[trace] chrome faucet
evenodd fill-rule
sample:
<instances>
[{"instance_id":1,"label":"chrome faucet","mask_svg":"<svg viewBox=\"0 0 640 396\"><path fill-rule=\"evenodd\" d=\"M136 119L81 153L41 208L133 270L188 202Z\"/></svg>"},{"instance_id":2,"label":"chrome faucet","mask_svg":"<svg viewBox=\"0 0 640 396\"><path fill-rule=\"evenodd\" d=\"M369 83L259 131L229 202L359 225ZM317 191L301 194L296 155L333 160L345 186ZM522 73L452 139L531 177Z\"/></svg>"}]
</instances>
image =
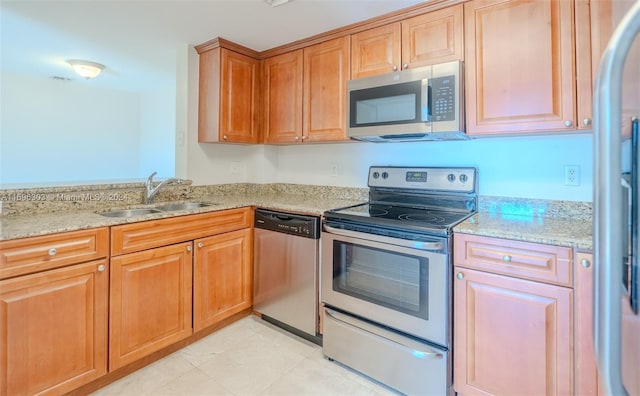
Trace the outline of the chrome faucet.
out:
<instances>
[{"instance_id":1,"label":"chrome faucet","mask_svg":"<svg viewBox=\"0 0 640 396\"><path fill-rule=\"evenodd\" d=\"M175 182L179 184L183 183L183 179L177 178L171 178L161 181L157 186L153 187L153 178L158 172L153 172L147 179L145 183L146 192L145 199L145 204L151 204L154 197L161 187L172 182Z\"/></svg>"}]
</instances>

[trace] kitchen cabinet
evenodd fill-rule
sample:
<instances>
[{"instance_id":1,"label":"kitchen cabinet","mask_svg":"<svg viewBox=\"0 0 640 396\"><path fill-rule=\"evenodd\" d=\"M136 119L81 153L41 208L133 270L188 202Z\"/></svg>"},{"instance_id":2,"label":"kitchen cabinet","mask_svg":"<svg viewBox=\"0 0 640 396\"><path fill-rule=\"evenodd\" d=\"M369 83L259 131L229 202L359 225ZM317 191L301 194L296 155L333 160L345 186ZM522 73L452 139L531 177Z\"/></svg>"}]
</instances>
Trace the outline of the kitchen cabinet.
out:
<instances>
[{"instance_id":1,"label":"kitchen cabinet","mask_svg":"<svg viewBox=\"0 0 640 396\"><path fill-rule=\"evenodd\" d=\"M110 295L110 336L109 369L114 370L183 339L192 334L192 242L187 242L114 257L111 258Z\"/></svg>"},{"instance_id":2,"label":"kitchen cabinet","mask_svg":"<svg viewBox=\"0 0 640 396\"><path fill-rule=\"evenodd\" d=\"M463 59L463 5L456 5L450 7L409 18L402 21L378 27L351 35L351 78L358 78L387 73L398 70Z\"/></svg>"},{"instance_id":3,"label":"kitchen cabinet","mask_svg":"<svg viewBox=\"0 0 640 396\"><path fill-rule=\"evenodd\" d=\"M252 248L251 244L252 208L239 208L121 225L111 227L112 247L110 288L109 331L110 341L109 370L121 367L188 337L195 331L199 331L251 306L251 295L246 292L251 289Z\"/></svg>"},{"instance_id":4,"label":"kitchen cabinet","mask_svg":"<svg viewBox=\"0 0 640 396\"><path fill-rule=\"evenodd\" d=\"M264 142L274 144L288 144L347 140L346 133L346 94L347 84L350 74L350 44L348 35L272 57L264 60L265 103L264 107L265 131Z\"/></svg>"},{"instance_id":5,"label":"kitchen cabinet","mask_svg":"<svg viewBox=\"0 0 640 396\"><path fill-rule=\"evenodd\" d=\"M557 130L575 130L576 87L573 63L574 56L573 21L573 1L557 0L524 1L516 0L473 0L465 4L465 38L467 129L468 135L476 135Z\"/></svg>"},{"instance_id":6,"label":"kitchen cabinet","mask_svg":"<svg viewBox=\"0 0 640 396\"><path fill-rule=\"evenodd\" d=\"M559 268L572 263L572 249L555 247L550 250L544 245L460 234L455 234L454 239L454 385L456 392L467 395L508 394L532 394L563 395L573 393L573 306L572 271L567 285L563 287L563 274L556 279L531 280L553 268ZM503 262L502 269L497 263Z\"/></svg>"},{"instance_id":7,"label":"kitchen cabinet","mask_svg":"<svg viewBox=\"0 0 640 396\"><path fill-rule=\"evenodd\" d=\"M94 380L107 372L107 315L109 262L106 258L109 244L107 228L94 229L0 242L0 324L0 395L29 394L62 394Z\"/></svg>"},{"instance_id":8,"label":"kitchen cabinet","mask_svg":"<svg viewBox=\"0 0 640 396\"><path fill-rule=\"evenodd\" d=\"M194 331L201 330L252 306L253 276L252 256L253 252L253 242L251 229L242 229L201 239L194 241L195 246L194 257L194 289L193 293L194 325Z\"/></svg>"},{"instance_id":9,"label":"kitchen cabinet","mask_svg":"<svg viewBox=\"0 0 640 396\"><path fill-rule=\"evenodd\" d=\"M198 142L259 143L260 65L256 52L219 38L196 47L199 54L199 101L198 124Z\"/></svg>"},{"instance_id":10,"label":"kitchen cabinet","mask_svg":"<svg viewBox=\"0 0 640 396\"><path fill-rule=\"evenodd\" d=\"M297 141L301 138L302 122L303 74L303 50L301 49L272 57L264 60L263 70L264 94L264 136L265 143L288 143Z\"/></svg>"},{"instance_id":11,"label":"kitchen cabinet","mask_svg":"<svg viewBox=\"0 0 640 396\"><path fill-rule=\"evenodd\" d=\"M576 366L575 371L576 395L586 396L599 394L598 374L594 347L593 326L593 316L594 296L593 291L594 273L593 256L588 252L577 252L575 256L575 271L576 275L575 284L575 355Z\"/></svg>"}]
</instances>

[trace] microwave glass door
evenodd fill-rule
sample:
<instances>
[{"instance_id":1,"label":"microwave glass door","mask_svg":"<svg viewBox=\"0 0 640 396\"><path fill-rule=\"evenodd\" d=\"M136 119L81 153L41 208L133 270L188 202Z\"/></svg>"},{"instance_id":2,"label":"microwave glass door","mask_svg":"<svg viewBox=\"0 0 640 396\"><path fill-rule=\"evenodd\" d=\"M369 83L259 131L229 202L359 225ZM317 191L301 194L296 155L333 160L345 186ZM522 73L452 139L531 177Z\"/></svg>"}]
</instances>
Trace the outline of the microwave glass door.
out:
<instances>
[{"instance_id":1,"label":"microwave glass door","mask_svg":"<svg viewBox=\"0 0 640 396\"><path fill-rule=\"evenodd\" d=\"M428 94L429 90L424 79L396 84L355 90L350 92L350 127L360 127L425 122L429 121Z\"/></svg>"},{"instance_id":2,"label":"microwave glass door","mask_svg":"<svg viewBox=\"0 0 640 396\"><path fill-rule=\"evenodd\" d=\"M429 263L426 257L411 255L338 240L333 240L333 290L375 304L379 305L423 319L428 320L428 269Z\"/></svg>"}]
</instances>

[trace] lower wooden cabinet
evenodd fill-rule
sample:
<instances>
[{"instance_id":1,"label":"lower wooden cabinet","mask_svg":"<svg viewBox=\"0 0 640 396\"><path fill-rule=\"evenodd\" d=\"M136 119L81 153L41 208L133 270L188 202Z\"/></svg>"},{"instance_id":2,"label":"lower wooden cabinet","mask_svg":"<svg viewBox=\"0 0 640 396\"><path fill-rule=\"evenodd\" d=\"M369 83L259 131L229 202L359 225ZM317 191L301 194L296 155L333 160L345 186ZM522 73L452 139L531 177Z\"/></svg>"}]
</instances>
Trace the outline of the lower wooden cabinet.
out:
<instances>
[{"instance_id":1,"label":"lower wooden cabinet","mask_svg":"<svg viewBox=\"0 0 640 396\"><path fill-rule=\"evenodd\" d=\"M593 327L593 315L594 295L593 291L594 281L594 271L593 258L590 253L582 252L576 253L575 266L575 360L575 371L576 375L575 380L576 385L575 394L582 396L594 396L599 394L599 384L594 344Z\"/></svg>"},{"instance_id":2,"label":"lower wooden cabinet","mask_svg":"<svg viewBox=\"0 0 640 396\"><path fill-rule=\"evenodd\" d=\"M111 260L109 326L110 347L109 356L109 370L116 369L192 335L192 241L114 257Z\"/></svg>"},{"instance_id":3,"label":"lower wooden cabinet","mask_svg":"<svg viewBox=\"0 0 640 396\"><path fill-rule=\"evenodd\" d=\"M107 369L107 336L108 260L102 259L0 281L0 395L63 394L89 382L106 373Z\"/></svg>"},{"instance_id":4,"label":"lower wooden cabinet","mask_svg":"<svg viewBox=\"0 0 640 396\"><path fill-rule=\"evenodd\" d=\"M454 389L461 395L571 395L573 390L572 359L572 305L573 291L569 288L513 278L455 266L454 300Z\"/></svg>"},{"instance_id":5,"label":"lower wooden cabinet","mask_svg":"<svg viewBox=\"0 0 640 396\"><path fill-rule=\"evenodd\" d=\"M252 307L252 251L252 229L244 229L193 241L195 245L194 258L194 299L193 303L194 315L194 332L212 325L243 310Z\"/></svg>"}]
</instances>

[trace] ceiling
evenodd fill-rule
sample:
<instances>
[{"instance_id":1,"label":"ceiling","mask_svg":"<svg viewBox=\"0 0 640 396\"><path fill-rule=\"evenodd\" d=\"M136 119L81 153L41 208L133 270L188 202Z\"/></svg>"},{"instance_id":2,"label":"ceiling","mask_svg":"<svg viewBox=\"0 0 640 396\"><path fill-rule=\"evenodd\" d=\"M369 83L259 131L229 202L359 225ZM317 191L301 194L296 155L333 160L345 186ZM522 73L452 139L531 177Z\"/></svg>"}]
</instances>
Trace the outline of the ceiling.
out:
<instances>
[{"instance_id":1,"label":"ceiling","mask_svg":"<svg viewBox=\"0 0 640 396\"><path fill-rule=\"evenodd\" d=\"M176 56L178 48L184 51L185 45L196 45L218 36L259 51L264 50L423 2L419 0L297 0L274 8L261 0L213 0L199 1L189 0L159 1L137 0L84 0L62 1L0 0L0 23L1 65L2 71L38 76L44 78L59 76L77 83L135 91L148 90L163 84L175 84ZM104 64L106 68L102 75L86 82L71 71L66 59L84 59Z\"/></svg>"}]
</instances>

